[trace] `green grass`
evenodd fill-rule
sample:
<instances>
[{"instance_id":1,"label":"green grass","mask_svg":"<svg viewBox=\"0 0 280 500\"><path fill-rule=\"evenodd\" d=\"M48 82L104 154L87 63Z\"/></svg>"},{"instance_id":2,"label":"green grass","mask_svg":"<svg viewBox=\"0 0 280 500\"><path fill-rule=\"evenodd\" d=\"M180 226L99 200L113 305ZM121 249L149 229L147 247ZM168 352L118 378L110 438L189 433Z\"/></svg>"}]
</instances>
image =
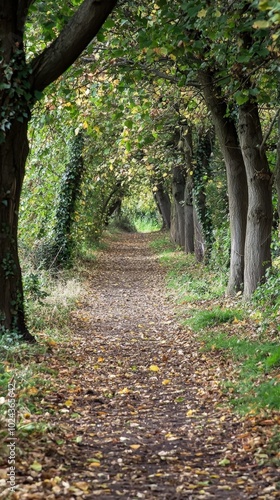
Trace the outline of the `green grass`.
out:
<instances>
[{"instance_id":1,"label":"green grass","mask_svg":"<svg viewBox=\"0 0 280 500\"><path fill-rule=\"evenodd\" d=\"M172 243L168 234L156 238L149 245L158 255L160 263L168 268L167 277L167 288L177 294L177 302L182 303L186 302L189 303L198 300L206 300L219 297L224 294L226 285L225 278L221 273L216 273L209 269L206 270L204 265L196 262L194 255L186 254Z\"/></svg>"},{"instance_id":2,"label":"green grass","mask_svg":"<svg viewBox=\"0 0 280 500\"><path fill-rule=\"evenodd\" d=\"M230 368L227 378L222 381L222 385L228 396L230 402L237 411L243 413L265 409L280 409L280 389L279 378L280 356L280 347L278 339L271 335L264 335L261 320L265 305L262 300L259 310L256 304L239 307L240 301L234 300L225 307L219 307L215 304L224 296L227 277L195 262L194 256L185 255L183 251L177 249L165 238L155 238L151 245L154 250L158 255L160 262L167 268L167 289L172 291L172 297L180 306L180 321L186 326L191 327L196 334L198 342L203 343L203 349L211 354L216 358L217 355L230 360ZM253 318L250 323L249 319L256 317L256 329L251 331ZM240 322L244 322L237 336L236 329ZM222 325L229 324L226 330ZM188 304L186 309L183 304Z\"/></svg>"},{"instance_id":3,"label":"green grass","mask_svg":"<svg viewBox=\"0 0 280 500\"><path fill-rule=\"evenodd\" d=\"M233 372L229 374L229 378L222 383L227 394L230 388L231 396L230 401L235 408L242 413L264 409L280 409L280 385L277 376L277 368L280 362L280 349L279 344L272 342L263 342L248 340L240 337L231 333L215 333L209 330L207 334L203 333L200 338L204 343L203 350L212 352L228 358L233 361Z\"/></svg>"},{"instance_id":4,"label":"green grass","mask_svg":"<svg viewBox=\"0 0 280 500\"><path fill-rule=\"evenodd\" d=\"M159 254L160 259L163 255L168 254L172 252L176 249L175 245L170 241L169 233L162 233L155 235L154 240L150 242L149 246L155 253Z\"/></svg>"},{"instance_id":5,"label":"green grass","mask_svg":"<svg viewBox=\"0 0 280 500\"><path fill-rule=\"evenodd\" d=\"M200 331L210 327L225 323L230 323L235 320L240 320L243 318L243 314L240 310L232 309L223 309L216 307L209 310L198 310L193 312L191 318L187 319L185 323L191 327L195 331Z\"/></svg>"},{"instance_id":6,"label":"green grass","mask_svg":"<svg viewBox=\"0 0 280 500\"><path fill-rule=\"evenodd\" d=\"M136 218L133 220L133 224L135 225L137 232L145 233L158 231L162 228L160 224L156 219L147 217L142 217L140 218Z\"/></svg>"},{"instance_id":7,"label":"green grass","mask_svg":"<svg viewBox=\"0 0 280 500\"><path fill-rule=\"evenodd\" d=\"M36 414L45 411L41 407L40 402L46 391L53 391L51 380L53 376L58 377L56 373L48 367L48 353L51 347L55 346L57 342L65 343L69 337L71 316L70 311L77 306L77 301L81 299L82 292L81 277L82 272L80 264L78 269L62 273L56 278L44 271L35 271L31 269L25 284L25 300L26 317L29 330L37 338L38 343L32 345L21 341L18 335L11 333L5 333L0 336L0 393L1 397L0 410L0 457L1 455L1 447L5 445L5 437L8 431L7 424L7 399L9 382L14 378L16 385L17 427L20 435L27 434L33 432L40 433L44 432L45 427L43 415L39 426L35 423L25 425L26 421L24 417L25 413ZM84 269L88 262L83 262Z\"/></svg>"}]
</instances>

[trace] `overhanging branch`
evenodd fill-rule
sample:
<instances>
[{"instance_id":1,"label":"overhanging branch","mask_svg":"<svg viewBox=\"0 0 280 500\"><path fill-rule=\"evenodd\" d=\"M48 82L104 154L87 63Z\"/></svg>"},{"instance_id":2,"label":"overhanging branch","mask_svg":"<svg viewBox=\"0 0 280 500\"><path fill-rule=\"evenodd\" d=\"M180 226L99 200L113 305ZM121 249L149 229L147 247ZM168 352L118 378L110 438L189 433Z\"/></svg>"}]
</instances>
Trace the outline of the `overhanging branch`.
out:
<instances>
[{"instance_id":1,"label":"overhanging branch","mask_svg":"<svg viewBox=\"0 0 280 500\"><path fill-rule=\"evenodd\" d=\"M118 0L84 0L84 1L53 43L48 47L30 63L32 71L32 86L34 90L41 91L54 81L68 69L87 46L102 26L104 22L113 9Z\"/></svg>"}]
</instances>

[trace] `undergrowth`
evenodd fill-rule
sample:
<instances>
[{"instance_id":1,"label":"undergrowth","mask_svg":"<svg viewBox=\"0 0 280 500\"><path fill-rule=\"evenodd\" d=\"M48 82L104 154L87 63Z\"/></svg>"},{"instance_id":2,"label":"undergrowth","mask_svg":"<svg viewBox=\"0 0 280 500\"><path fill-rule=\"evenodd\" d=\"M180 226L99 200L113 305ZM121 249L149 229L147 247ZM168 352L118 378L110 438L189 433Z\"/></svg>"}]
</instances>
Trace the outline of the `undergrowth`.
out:
<instances>
[{"instance_id":1,"label":"undergrowth","mask_svg":"<svg viewBox=\"0 0 280 500\"><path fill-rule=\"evenodd\" d=\"M45 431L44 417L40 417L40 422L30 420L30 415L44 410L38 410L41 405L37 402L42 400L46 391L52 391L50 375L58 377L58 373L49 374L48 361L53 349L56 349L58 344L63 345L69 338L71 317L70 312L77 306L77 302L81 299L82 289L81 281L87 262L80 259L76 267L72 270L53 275L44 270L34 269L24 260L24 271L23 282L24 288L26 317L28 329L36 339L38 343L32 344L22 342L20 336L12 332L7 332L1 335L0 340L0 453L2 448L6 446L5 442L8 431L8 388L10 383L15 384L15 390L17 417L17 436L26 435L32 432L41 433Z\"/></svg>"},{"instance_id":2,"label":"undergrowth","mask_svg":"<svg viewBox=\"0 0 280 500\"><path fill-rule=\"evenodd\" d=\"M179 307L180 320L184 326L194 331L198 341L213 359L217 355L228 360L232 368L227 375L226 379L221 381L222 387L229 398L230 402L237 411L244 413L255 411L280 409L280 388L279 379L280 375L279 314L280 307L279 288L280 277L279 270L270 271L266 284L258 288L251 303L245 306L241 301L239 296L232 299L226 299L225 294L227 278L227 273L213 270L215 266L210 262L209 267L195 262L194 256L186 254L174 246L167 235L152 241L151 246L158 255L161 264L167 267L167 287Z\"/></svg>"}]
</instances>

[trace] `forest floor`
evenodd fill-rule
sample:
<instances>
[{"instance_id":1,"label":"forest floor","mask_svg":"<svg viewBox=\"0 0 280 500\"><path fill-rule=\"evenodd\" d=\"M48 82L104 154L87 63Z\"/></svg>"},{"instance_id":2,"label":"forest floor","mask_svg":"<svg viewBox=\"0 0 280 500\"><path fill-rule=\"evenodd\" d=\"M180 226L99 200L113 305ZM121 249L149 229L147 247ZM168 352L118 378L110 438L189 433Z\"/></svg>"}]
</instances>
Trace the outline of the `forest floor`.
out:
<instances>
[{"instance_id":1,"label":"forest floor","mask_svg":"<svg viewBox=\"0 0 280 500\"><path fill-rule=\"evenodd\" d=\"M36 418L46 424L46 432L18 442L17 471L17 489L9 496L0 495L0 499L95 499L114 500L118 498L133 499L252 499L267 500L280 498L279 481L279 469L271 463L265 464L253 452L258 447L269 424L264 417L241 417L231 411L220 385L230 369L230 362L201 351L200 344L193 333L180 325L174 302L166 296L165 271L148 245L154 235L140 234L121 234L110 240L108 248L100 253L97 263L90 268L85 295L72 315L72 339L52 346L37 362L48 361L48 372L44 375L52 385L42 389L41 409Z\"/></svg>"}]
</instances>

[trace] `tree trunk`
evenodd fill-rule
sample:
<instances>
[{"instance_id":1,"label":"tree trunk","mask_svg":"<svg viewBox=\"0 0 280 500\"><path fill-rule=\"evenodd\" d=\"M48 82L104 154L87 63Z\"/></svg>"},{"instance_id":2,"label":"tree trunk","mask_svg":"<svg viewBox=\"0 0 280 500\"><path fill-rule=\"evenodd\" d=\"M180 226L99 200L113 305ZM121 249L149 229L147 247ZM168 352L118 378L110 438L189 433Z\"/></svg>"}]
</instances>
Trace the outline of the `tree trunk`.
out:
<instances>
[{"instance_id":1,"label":"tree trunk","mask_svg":"<svg viewBox=\"0 0 280 500\"><path fill-rule=\"evenodd\" d=\"M205 253L205 243L202 225L199 217L198 214L196 207L194 206L193 214L194 224L194 251L197 262L203 262Z\"/></svg>"},{"instance_id":2,"label":"tree trunk","mask_svg":"<svg viewBox=\"0 0 280 500\"><path fill-rule=\"evenodd\" d=\"M72 229L75 218L76 203L81 193L81 187L84 171L83 155L84 137L81 131L78 134L73 136L70 147L70 159L61 178L58 204L55 217L56 223L53 232L52 256L50 255L53 267L57 269L69 266L71 263L74 247L74 243L72 233Z\"/></svg>"},{"instance_id":3,"label":"tree trunk","mask_svg":"<svg viewBox=\"0 0 280 500\"><path fill-rule=\"evenodd\" d=\"M211 130L206 131L199 131L198 136L198 145L196 153L196 164L194 170L194 190L193 194L194 200L195 218L196 224L195 237L199 237L199 241L195 245L197 256L197 260L206 262L209 261L212 247L213 236L212 222L210 212L207 206L206 200L205 181L205 175L207 179L210 175L210 159L212 151L213 134Z\"/></svg>"},{"instance_id":4,"label":"tree trunk","mask_svg":"<svg viewBox=\"0 0 280 500\"><path fill-rule=\"evenodd\" d=\"M18 225L18 214L21 190L24 176L25 164L28 152L27 125L36 91L41 91L61 75L77 58L96 34L115 5L117 0L107 0L103 3L99 0L84 0L53 43L26 66L23 38L24 27L28 9L34 1L29 0L13 1L3 0L1 4L0 27L1 52L0 65L0 106L1 110L0 123L0 235L1 239L0 252L0 333L7 331L17 331L25 340L32 341L36 340L29 333L26 327L24 318L23 295L21 271L18 255L17 233Z\"/></svg>"},{"instance_id":5,"label":"tree trunk","mask_svg":"<svg viewBox=\"0 0 280 500\"><path fill-rule=\"evenodd\" d=\"M171 205L170 198L168 193L164 187L163 182L156 183L157 191L154 192L154 196L158 209L163 220L163 228L170 229L171 221Z\"/></svg>"},{"instance_id":6,"label":"tree trunk","mask_svg":"<svg viewBox=\"0 0 280 500\"><path fill-rule=\"evenodd\" d=\"M245 252L244 289L244 299L250 299L258 284L264 281L266 269L271 265L271 253L270 249L273 212L272 209L272 177L264 149L261 147L263 139L257 104L253 102L248 102L240 107L239 112L239 125L238 130L241 149L246 169L248 184L248 191L249 197Z\"/></svg>"},{"instance_id":7,"label":"tree trunk","mask_svg":"<svg viewBox=\"0 0 280 500\"><path fill-rule=\"evenodd\" d=\"M184 203L185 181L185 177L183 169L180 165L173 168L172 195L173 193L173 215L171 219L171 223L174 227L171 227L171 237L174 243L178 245L183 248L185 247L185 224Z\"/></svg>"},{"instance_id":8,"label":"tree trunk","mask_svg":"<svg viewBox=\"0 0 280 500\"><path fill-rule=\"evenodd\" d=\"M278 214L278 218L280 218L280 116L278 116L278 133L277 152L276 168L275 173L275 181L277 193L278 200L277 207Z\"/></svg>"},{"instance_id":9,"label":"tree trunk","mask_svg":"<svg viewBox=\"0 0 280 500\"><path fill-rule=\"evenodd\" d=\"M188 253L194 253L194 218L193 195L193 175L187 175L185 186L184 199L184 208L185 230L185 251L188 255Z\"/></svg>"},{"instance_id":10,"label":"tree trunk","mask_svg":"<svg viewBox=\"0 0 280 500\"><path fill-rule=\"evenodd\" d=\"M193 150L192 131L191 126L188 126L186 133L182 136L183 138L183 150L185 155L186 163L185 185L184 196L184 210L185 232L185 243L184 248L186 253L194 253L194 218L193 195L193 172L194 168L193 161Z\"/></svg>"},{"instance_id":11,"label":"tree trunk","mask_svg":"<svg viewBox=\"0 0 280 500\"><path fill-rule=\"evenodd\" d=\"M1 239L0 252L0 281L1 285L0 298L0 332L13 331L21 334L24 340L31 341L35 340L29 333L25 325L22 282L21 271L19 260L17 238L20 195L23 181L25 164L28 153L27 124L27 119L22 123L18 122L14 122L11 128L6 134L5 142L0 144L0 235Z\"/></svg>"},{"instance_id":12,"label":"tree trunk","mask_svg":"<svg viewBox=\"0 0 280 500\"><path fill-rule=\"evenodd\" d=\"M0 121L0 234L1 241L0 248L0 334L10 331L20 334L24 340L34 342L34 338L28 331L25 324L22 279L18 253L18 243L17 239L20 196L24 175L26 158L28 154L27 126L29 117L29 108L31 95L28 80L29 75L26 66L22 40L24 20L23 3L6 1L2 6L0 20L1 59L0 66L0 78L1 82L0 99L1 114Z\"/></svg>"},{"instance_id":13,"label":"tree trunk","mask_svg":"<svg viewBox=\"0 0 280 500\"><path fill-rule=\"evenodd\" d=\"M227 294L232 295L243 289L244 277L244 257L248 203L248 193L246 173L243 157L240 149L236 127L232 119L226 116L227 108L226 103L222 97L220 91L215 85L210 71L200 73L200 79L205 100L212 117L220 147L225 161L226 168L229 203L229 209L231 241L230 274L227 289Z\"/></svg>"}]
</instances>

